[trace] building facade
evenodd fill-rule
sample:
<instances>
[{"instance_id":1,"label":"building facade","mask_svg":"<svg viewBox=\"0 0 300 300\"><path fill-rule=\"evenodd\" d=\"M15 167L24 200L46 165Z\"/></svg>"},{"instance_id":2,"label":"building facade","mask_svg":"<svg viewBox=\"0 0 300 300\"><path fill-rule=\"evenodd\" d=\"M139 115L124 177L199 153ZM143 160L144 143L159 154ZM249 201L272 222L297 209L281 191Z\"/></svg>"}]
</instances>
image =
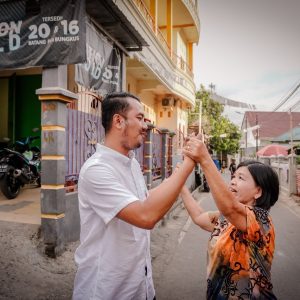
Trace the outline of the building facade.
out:
<instances>
[{"instance_id":1,"label":"building facade","mask_svg":"<svg viewBox=\"0 0 300 300\"><path fill-rule=\"evenodd\" d=\"M195 105L195 88L193 70L193 46L198 43L200 30L199 12L198 1L166 0L159 1L157 0L133 0L129 1L114 1L145 40L149 47L143 47L142 51L135 52L128 56L126 60L126 90L137 94L141 99L143 103L146 117L151 123L160 128L168 128L176 133L176 141L175 146L176 150L180 148L183 138L187 133L187 110Z\"/></svg>"},{"instance_id":2,"label":"building facade","mask_svg":"<svg viewBox=\"0 0 300 300\"><path fill-rule=\"evenodd\" d=\"M10 47L3 38L0 44L0 103L2 108L0 114L0 138L1 146L5 146L8 138L12 143L24 136L32 135L32 128L39 128L40 142L42 167L41 190L41 219L42 233L46 248L50 255L60 254L66 242L78 239L79 231L78 198L76 192L67 193L66 177L78 174L81 164L95 149L96 143L101 141L103 134L99 117L101 100L105 93L113 91L128 91L139 96L143 104L147 121L162 132L174 131L176 135L173 151L179 150L187 130L187 110L195 104L195 87L192 70L193 60L193 44L198 43L199 37L198 1L186 0L135 0L121 1L65 0L60 2L61 8L45 1L9 1L1 0L0 21L3 35L6 28ZM19 47L24 44L25 50L32 56L32 60L18 60L14 55L19 49L12 42L20 40ZM31 28L35 31L28 33L32 40L28 41L28 35L23 37L21 33ZM44 16L45 11L52 12L53 16ZM66 19L74 12L74 19ZM66 17L60 12L66 8ZM17 15L9 14L13 11L19 11ZM28 26L27 21L36 22Z\"/></svg>"},{"instance_id":3,"label":"building facade","mask_svg":"<svg viewBox=\"0 0 300 300\"><path fill-rule=\"evenodd\" d=\"M300 112L281 112L259 111L246 111L244 115L243 121L241 127L242 134L241 141L241 149L243 157L247 157L256 158L256 152L263 147L275 141L277 137L289 131L290 133L300 122ZM291 143L289 140L287 144Z\"/></svg>"}]
</instances>

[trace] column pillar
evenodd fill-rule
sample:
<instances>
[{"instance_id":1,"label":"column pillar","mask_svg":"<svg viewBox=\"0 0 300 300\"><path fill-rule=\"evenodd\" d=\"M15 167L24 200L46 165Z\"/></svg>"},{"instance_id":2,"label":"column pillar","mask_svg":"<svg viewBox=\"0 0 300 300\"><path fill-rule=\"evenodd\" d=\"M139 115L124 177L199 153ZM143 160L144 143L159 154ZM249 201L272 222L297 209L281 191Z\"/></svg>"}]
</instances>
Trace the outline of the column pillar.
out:
<instances>
[{"instance_id":1,"label":"column pillar","mask_svg":"<svg viewBox=\"0 0 300 300\"><path fill-rule=\"evenodd\" d=\"M191 71L193 71L193 43L188 43L188 64Z\"/></svg>"},{"instance_id":2,"label":"column pillar","mask_svg":"<svg viewBox=\"0 0 300 300\"><path fill-rule=\"evenodd\" d=\"M77 98L77 95L65 89L67 78L66 66L59 67L43 70L43 87L36 91L42 106L41 113L41 128L42 126L41 140L41 230L45 248L45 252L48 256L55 257L63 252L65 243L64 226L64 220L66 207L65 190L64 186L66 173L66 138L67 112L67 104Z\"/></svg>"},{"instance_id":3,"label":"column pillar","mask_svg":"<svg viewBox=\"0 0 300 300\"><path fill-rule=\"evenodd\" d=\"M121 83L122 84L118 85L118 92L125 91L131 92L128 89L127 85L126 87L126 56L124 52L122 50L121 55Z\"/></svg>"},{"instance_id":4,"label":"column pillar","mask_svg":"<svg viewBox=\"0 0 300 300\"><path fill-rule=\"evenodd\" d=\"M167 136L168 138L167 133L168 135L169 131L168 129L160 129L160 130L162 137L162 161L161 172L162 180L164 180L167 176L167 161L168 153Z\"/></svg>"},{"instance_id":5,"label":"column pillar","mask_svg":"<svg viewBox=\"0 0 300 300\"><path fill-rule=\"evenodd\" d=\"M172 50L173 46L172 42L173 28L173 4L172 0L167 0L166 3L166 8L167 30L167 42L170 48L171 54L170 52L170 56L172 56Z\"/></svg>"},{"instance_id":6,"label":"column pillar","mask_svg":"<svg viewBox=\"0 0 300 300\"><path fill-rule=\"evenodd\" d=\"M157 33L157 0L150 0L150 12L151 16L153 19L153 27L154 27L153 29L156 35Z\"/></svg>"},{"instance_id":7,"label":"column pillar","mask_svg":"<svg viewBox=\"0 0 300 300\"><path fill-rule=\"evenodd\" d=\"M173 158L174 150L174 146L173 141L174 143L174 137L176 134L175 132L171 131L169 133L169 138L170 136L171 140L169 147L171 147L170 152L170 161L169 161L171 169L171 173L173 173L174 166L173 165Z\"/></svg>"},{"instance_id":8,"label":"column pillar","mask_svg":"<svg viewBox=\"0 0 300 300\"><path fill-rule=\"evenodd\" d=\"M146 167L144 172L146 176L146 184L148 189L151 189L152 185L153 179L152 171L153 167L152 155L153 151L153 128L155 128L155 126L153 124L149 123L147 123L148 128L147 131L147 135L145 143L145 152L144 157L145 165Z\"/></svg>"}]
</instances>

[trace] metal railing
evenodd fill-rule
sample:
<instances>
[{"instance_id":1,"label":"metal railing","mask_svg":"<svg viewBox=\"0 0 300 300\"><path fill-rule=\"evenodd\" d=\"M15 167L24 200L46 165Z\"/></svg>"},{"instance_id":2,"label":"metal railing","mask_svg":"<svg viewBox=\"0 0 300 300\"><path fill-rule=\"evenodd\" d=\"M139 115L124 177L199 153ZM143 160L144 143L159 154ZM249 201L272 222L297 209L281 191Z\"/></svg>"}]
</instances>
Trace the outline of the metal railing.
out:
<instances>
[{"instance_id":1,"label":"metal railing","mask_svg":"<svg viewBox=\"0 0 300 300\"><path fill-rule=\"evenodd\" d=\"M141 14L144 18L145 20L165 51L170 58L174 66L181 70L185 72L192 78L194 77L191 66L180 56L178 56L175 52L171 50L171 47L165 38L163 34L160 29L156 26L155 27L155 22L143 0L134 0L135 3Z\"/></svg>"},{"instance_id":2,"label":"metal railing","mask_svg":"<svg viewBox=\"0 0 300 300\"><path fill-rule=\"evenodd\" d=\"M171 136L168 136L167 141L167 164L166 173L166 177L168 177L172 174L173 166L173 145L172 141L173 141Z\"/></svg>"},{"instance_id":3,"label":"metal railing","mask_svg":"<svg viewBox=\"0 0 300 300\"><path fill-rule=\"evenodd\" d=\"M152 154L152 173L153 179L154 181L162 178L162 135L155 127L153 134Z\"/></svg>"},{"instance_id":4,"label":"metal railing","mask_svg":"<svg viewBox=\"0 0 300 300\"><path fill-rule=\"evenodd\" d=\"M68 116L66 132L67 147L66 156L66 176L65 183L66 191L69 192L76 190L79 172L81 167L87 158L88 158L96 151L96 144L101 142L104 137L104 130L101 121L101 98L97 95L79 86L78 101L68 104Z\"/></svg>"},{"instance_id":5,"label":"metal railing","mask_svg":"<svg viewBox=\"0 0 300 300\"><path fill-rule=\"evenodd\" d=\"M155 22L152 16L144 2L141 0L134 0L140 12L141 12L148 24L155 33Z\"/></svg>"},{"instance_id":6,"label":"metal railing","mask_svg":"<svg viewBox=\"0 0 300 300\"><path fill-rule=\"evenodd\" d=\"M68 117L66 129L66 171L65 186L66 192L72 192L77 190L77 186L80 169L83 164L96 150L96 144L101 143L104 138L104 128L102 127L101 116L101 98L97 95L79 86L78 101L68 104ZM155 127L152 131L153 136L152 151L151 155L152 159L151 163L152 167L151 170L153 181L157 180L162 178L162 168L166 168L168 177L172 172L172 151L173 147L172 142L172 138L168 136L168 143L166 166L162 165L162 155L163 150L162 139L162 133L157 129ZM143 143L140 148L135 150L135 156L141 167L142 173L150 167L146 165L145 144Z\"/></svg>"},{"instance_id":7,"label":"metal railing","mask_svg":"<svg viewBox=\"0 0 300 300\"><path fill-rule=\"evenodd\" d=\"M144 149L145 151L144 142L140 147L134 150L135 154L135 157L139 163L141 168L141 172L142 170L143 174L146 168L145 159L145 154Z\"/></svg>"}]
</instances>

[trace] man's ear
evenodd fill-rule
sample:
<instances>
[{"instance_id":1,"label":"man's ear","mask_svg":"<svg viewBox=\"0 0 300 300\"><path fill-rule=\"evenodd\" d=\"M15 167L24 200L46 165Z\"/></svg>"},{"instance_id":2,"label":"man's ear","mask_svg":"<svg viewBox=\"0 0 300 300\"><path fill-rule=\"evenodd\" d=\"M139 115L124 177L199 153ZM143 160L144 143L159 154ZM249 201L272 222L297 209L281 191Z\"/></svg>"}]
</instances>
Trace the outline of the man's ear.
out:
<instances>
[{"instance_id":1,"label":"man's ear","mask_svg":"<svg viewBox=\"0 0 300 300\"><path fill-rule=\"evenodd\" d=\"M120 129L123 128L124 124L124 119L121 115L117 114L116 113L113 117L113 124L116 128Z\"/></svg>"}]
</instances>

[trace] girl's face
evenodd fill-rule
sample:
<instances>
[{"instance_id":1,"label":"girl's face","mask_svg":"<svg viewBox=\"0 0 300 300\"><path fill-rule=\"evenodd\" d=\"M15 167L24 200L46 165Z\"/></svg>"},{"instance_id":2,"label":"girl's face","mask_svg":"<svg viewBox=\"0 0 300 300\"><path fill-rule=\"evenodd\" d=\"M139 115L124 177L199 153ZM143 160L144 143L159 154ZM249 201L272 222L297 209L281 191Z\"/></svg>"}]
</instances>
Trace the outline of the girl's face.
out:
<instances>
[{"instance_id":1,"label":"girl's face","mask_svg":"<svg viewBox=\"0 0 300 300\"><path fill-rule=\"evenodd\" d=\"M259 198L262 194L262 191L260 187L256 185L254 180L252 176L247 167L243 166L236 170L232 179L229 187L230 191L234 194L236 198L239 202L249 206L253 206L255 202L255 200Z\"/></svg>"}]
</instances>

